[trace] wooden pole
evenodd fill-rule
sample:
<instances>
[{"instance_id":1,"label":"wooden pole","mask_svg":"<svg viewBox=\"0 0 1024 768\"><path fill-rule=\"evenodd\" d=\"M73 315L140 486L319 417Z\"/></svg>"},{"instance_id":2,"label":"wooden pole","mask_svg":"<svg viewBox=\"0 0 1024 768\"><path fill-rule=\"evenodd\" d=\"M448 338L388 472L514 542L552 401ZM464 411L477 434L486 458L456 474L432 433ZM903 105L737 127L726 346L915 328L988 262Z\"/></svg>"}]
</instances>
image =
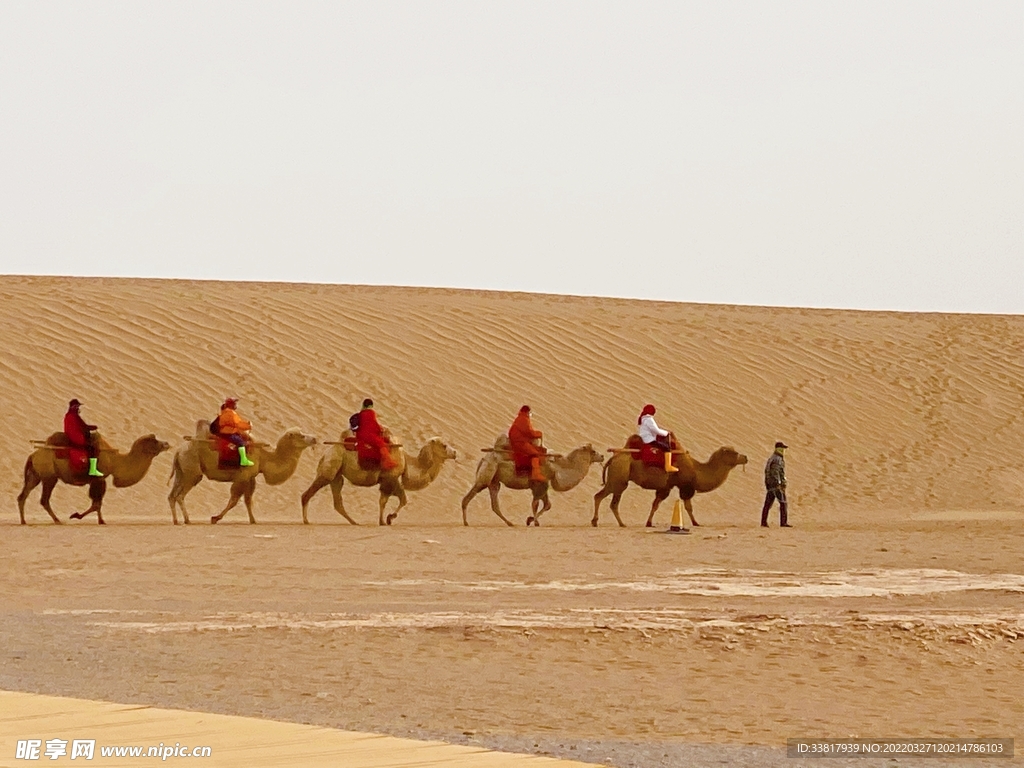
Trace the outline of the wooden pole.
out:
<instances>
[{"instance_id":1,"label":"wooden pole","mask_svg":"<svg viewBox=\"0 0 1024 768\"><path fill-rule=\"evenodd\" d=\"M634 454L638 453L643 449L619 448L609 448L606 452L617 453L625 453ZM674 455L683 455L688 454L688 451L680 449L676 449L669 452Z\"/></svg>"},{"instance_id":2,"label":"wooden pole","mask_svg":"<svg viewBox=\"0 0 1024 768\"><path fill-rule=\"evenodd\" d=\"M323 445L345 445L347 441L321 441ZM387 447L392 448L403 447L403 444L389 443Z\"/></svg>"},{"instance_id":3,"label":"wooden pole","mask_svg":"<svg viewBox=\"0 0 1024 768\"><path fill-rule=\"evenodd\" d=\"M512 455L512 451L506 449L486 448L480 448L481 452L489 453L487 452L500 453L506 455ZM537 455L541 458L563 458L561 453L548 453Z\"/></svg>"}]
</instances>

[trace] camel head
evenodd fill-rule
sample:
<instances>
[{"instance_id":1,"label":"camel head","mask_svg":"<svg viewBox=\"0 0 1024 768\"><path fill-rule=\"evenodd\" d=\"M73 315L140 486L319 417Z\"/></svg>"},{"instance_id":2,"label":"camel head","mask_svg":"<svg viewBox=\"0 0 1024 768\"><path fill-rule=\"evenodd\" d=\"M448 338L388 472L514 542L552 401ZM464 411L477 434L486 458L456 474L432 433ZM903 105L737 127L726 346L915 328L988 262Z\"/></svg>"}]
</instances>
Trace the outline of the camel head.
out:
<instances>
[{"instance_id":1,"label":"camel head","mask_svg":"<svg viewBox=\"0 0 1024 768\"><path fill-rule=\"evenodd\" d=\"M170 449L170 443L157 439L152 433L141 437L134 441L131 450L132 453L140 453L144 455L155 457L161 453Z\"/></svg>"},{"instance_id":2,"label":"camel head","mask_svg":"<svg viewBox=\"0 0 1024 768\"><path fill-rule=\"evenodd\" d=\"M433 454L439 456L443 455L445 459L452 460L457 459L457 454L455 450L450 447L439 437L433 437L428 440L427 446Z\"/></svg>"},{"instance_id":3,"label":"camel head","mask_svg":"<svg viewBox=\"0 0 1024 768\"><path fill-rule=\"evenodd\" d=\"M720 463L730 468L747 464L748 460L747 456L739 453L732 447L722 447L715 451L709 462L713 464Z\"/></svg>"},{"instance_id":4,"label":"camel head","mask_svg":"<svg viewBox=\"0 0 1024 768\"><path fill-rule=\"evenodd\" d=\"M604 460L603 455L593 448L592 444L588 443L578 450L583 452L588 456L590 464L603 464Z\"/></svg>"},{"instance_id":5,"label":"camel head","mask_svg":"<svg viewBox=\"0 0 1024 768\"><path fill-rule=\"evenodd\" d=\"M299 428L291 428L285 432L279 440L277 446L278 450L285 449L298 450L300 451L313 446L317 444L317 439L313 436L304 434Z\"/></svg>"}]
</instances>

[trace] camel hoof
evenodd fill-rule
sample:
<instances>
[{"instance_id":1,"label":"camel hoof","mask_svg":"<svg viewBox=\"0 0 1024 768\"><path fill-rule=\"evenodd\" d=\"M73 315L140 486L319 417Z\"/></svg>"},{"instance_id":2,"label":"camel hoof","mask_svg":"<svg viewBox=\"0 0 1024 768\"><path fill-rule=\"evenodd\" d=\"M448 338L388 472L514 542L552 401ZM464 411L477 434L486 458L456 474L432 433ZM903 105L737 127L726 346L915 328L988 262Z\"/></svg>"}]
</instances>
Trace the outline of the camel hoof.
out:
<instances>
[{"instance_id":1,"label":"camel hoof","mask_svg":"<svg viewBox=\"0 0 1024 768\"><path fill-rule=\"evenodd\" d=\"M386 518L386 525L390 526L397 515L395 514L389 514Z\"/></svg>"},{"instance_id":2,"label":"camel hoof","mask_svg":"<svg viewBox=\"0 0 1024 768\"><path fill-rule=\"evenodd\" d=\"M211 524L216 524L218 523L220 518L216 516L212 516L211 519Z\"/></svg>"},{"instance_id":3,"label":"camel hoof","mask_svg":"<svg viewBox=\"0 0 1024 768\"><path fill-rule=\"evenodd\" d=\"M700 527L700 524L694 521L691 521L692 528L693 527Z\"/></svg>"},{"instance_id":4,"label":"camel hoof","mask_svg":"<svg viewBox=\"0 0 1024 768\"><path fill-rule=\"evenodd\" d=\"M83 515L80 513L73 513L68 517L71 519L82 519Z\"/></svg>"},{"instance_id":5,"label":"camel hoof","mask_svg":"<svg viewBox=\"0 0 1024 768\"><path fill-rule=\"evenodd\" d=\"M98 523L98 525L104 525L106 524L105 521L101 520L99 520Z\"/></svg>"},{"instance_id":6,"label":"camel hoof","mask_svg":"<svg viewBox=\"0 0 1024 768\"><path fill-rule=\"evenodd\" d=\"M653 527L653 522L650 520L648 520L646 524L646 527L650 528Z\"/></svg>"},{"instance_id":7,"label":"camel hoof","mask_svg":"<svg viewBox=\"0 0 1024 768\"><path fill-rule=\"evenodd\" d=\"M591 526L596 528L597 526L598 528L598 520L596 519L592 519L591 522Z\"/></svg>"},{"instance_id":8,"label":"camel hoof","mask_svg":"<svg viewBox=\"0 0 1024 768\"><path fill-rule=\"evenodd\" d=\"M535 517L531 516L527 518L526 522L526 526L529 527L535 522Z\"/></svg>"}]
</instances>

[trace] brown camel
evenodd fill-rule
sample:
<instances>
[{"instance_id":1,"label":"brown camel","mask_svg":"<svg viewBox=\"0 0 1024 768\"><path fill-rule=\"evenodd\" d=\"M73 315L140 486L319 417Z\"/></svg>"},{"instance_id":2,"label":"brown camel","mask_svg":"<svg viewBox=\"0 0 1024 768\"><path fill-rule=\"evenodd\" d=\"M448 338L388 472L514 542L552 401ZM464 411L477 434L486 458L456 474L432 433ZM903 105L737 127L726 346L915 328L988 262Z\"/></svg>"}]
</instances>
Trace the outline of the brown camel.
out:
<instances>
[{"instance_id":1,"label":"brown camel","mask_svg":"<svg viewBox=\"0 0 1024 768\"><path fill-rule=\"evenodd\" d=\"M59 481L76 486L88 485L91 505L86 511L69 515L73 519L80 519L96 511L99 524L105 524L101 511L102 501L106 491L106 477L90 477L84 474L72 474L68 458L59 458L56 448L70 446L69 442L64 432L56 432L46 439L46 445L55 447L40 447L29 456L24 469L24 486L18 497L21 524L26 524L24 505L30 493L37 485L42 484L41 504L55 524L61 523L50 506L50 499L53 491ZM157 439L153 434L137 438L127 454L121 453L107 444L100 436L96 436L98 451L97 469L112 479L115 487L128 487L137 483L146 475L154 458L170 447L168 443Z\"/></svg>"},{"instance_id":2,"label":"brown camel","mask_svg":"<svg viewBox=\"0 0 1024 768\"><path fill-rule=\"evenodd\" d=\"M255 524L252 502L257 477L262 474L267 485L278 485L285 482L294 474L303 451L316 444L316 438L304 434L297 428L290 429L280 438L275 448L258 443L251 446L248 455L253 463L252 467L223 469L218 468L218 455L211 442L208 421L200 420L197 424L195 435L191 441L179 447L174 456L171 478L173 482L168 498L174 524L178 524L176 506L180 506L185 524L191 523L184 502L185 496L205 477L213 481L231 483L229 503L219 514L211 517L211 524L215 524L244 497L250 524Z\"/></svg>"},{"instance_id":3,"label":"brown camel","mask_svg":"<svg viewBox=\"0 0 1024 768\"><path fill-rule=\"evenodd\" d=\"M699 526L693 515L691 500L695 493L709 492L723 485L733 467L747 464L748 458L729 447L722 447L714 452L707 463L696 461L687 452L673 457L679 471L669 474L659 467L647 465L629 453L616 453L606 463L603 470L603 487L594 495L595 509L591 524L597 527L600 504L606 496L612 495L611 508L619 525L624 527L618 509L621 496L630 482L656 493L646 525L652 527L655 512L662 501L669 496L673 488L677 488L693 526ZM637 448L640 444L638 436L634 435L627 441L626 448Z\"/></svg>"},{"instance_id":4,"label":"brown camel","mask_svg":"<svg viewBox=\"0 0 1024 768\"><path fill-rule=\"evenodd\" d=\"M489 490L492 511L509 526L514 525L501 512L498 502L498 493L502 485L513 490L530 490L533 496L531 507L532 514L527 518L526 525L540 526L539 517L550 508L549 488L559 492L565 492L577 486L587 475L592 464L603 462L603 457L588 443L561 457L554 456L546 459L540 466L547 482L533 481L528 474L517 474L508 451L509 445L507 434L496 438L493 451L486 454L478 464L474 484L462 501L462 512L464 525L468 526L467 509L471 500L485 488Z\"/></svg>"},{"instance_id":5,"label":"brown camel","mask_svg":"<svg viewBox=\"0 0 1024 768\"><path fill-rule=\"evenodd\" d=\"M301 497L303 523L308 524L307 509L309 501L325 486L331 486L335 510L353 525L358 524L345 510L342 497L342 489L346 480L357 487L368 487L379 486L379 525L391 525L407 502L405 491L422 490L435 480L446 460L456 458L456 452L437 437L431 438L411 461L400 446L391 447L391 456L397 462L394 469L383 472L378 468L360 468L357 452L344 447L345 438L352 438L353 432L346 430L342 436L341 443L331 447L320 460L315 479ZM385 508L388 501L394 495L400 500L397 509L385 517Z\"/></svg>"}]
</instances>

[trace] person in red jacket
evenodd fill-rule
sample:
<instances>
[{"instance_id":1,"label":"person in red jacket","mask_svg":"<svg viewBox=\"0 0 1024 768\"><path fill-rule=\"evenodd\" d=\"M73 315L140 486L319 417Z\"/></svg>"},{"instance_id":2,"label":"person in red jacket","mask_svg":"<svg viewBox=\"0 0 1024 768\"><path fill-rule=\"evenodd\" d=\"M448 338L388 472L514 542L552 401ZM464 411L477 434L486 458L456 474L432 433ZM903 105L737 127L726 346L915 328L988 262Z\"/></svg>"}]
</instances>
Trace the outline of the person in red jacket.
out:
<instances>
[{"instance_id":1,"label":"person in red jacket","mask_svg":"<svg viewBox=\"0 0 1024 768\"><path fill-rule=\"evenodd\" d=\"M390 444L383 434L383 430L377 419L372 400L368 398L363 401L362 407L359 413L358 426L356 430L357 450L362 445L372 446L378 452L381 469L387 471L395 468L398 464L390 455Z\"/></svg>"},{"instance_id":2,"label":"person in red jacket","mask_svg":"<svg viewBox=\"0 0 1024 768\"><path fill-rule=\"evenodd\" d=\"M85 451L89 459L89 466L88 475L94 477L103 477L103 473L97 469L97 453L92 432L98 429L96 425L87 424L80 414L81 402L77 399L72 399L69 403L69 408L64 418L64 432L72 447Z\"/></svg>"},{"instance_id":3,"label":"person in red jacket","mask_svg":"<svg viewBox=\"0 0 1024 768\"><path fill-rule=\"evenodd\" d=\"M509 430L508 435L513 458L517 455L524 456L529 456L531 468L531 480L538 482L546 482L547 480L541 469L541 463L546 452L546 448L534 444L532 440L538 440L542 438L542 432L533 428L530 416L532 411L528 405L523 405L520 409Z\"/></svg>"}]
</instances>

